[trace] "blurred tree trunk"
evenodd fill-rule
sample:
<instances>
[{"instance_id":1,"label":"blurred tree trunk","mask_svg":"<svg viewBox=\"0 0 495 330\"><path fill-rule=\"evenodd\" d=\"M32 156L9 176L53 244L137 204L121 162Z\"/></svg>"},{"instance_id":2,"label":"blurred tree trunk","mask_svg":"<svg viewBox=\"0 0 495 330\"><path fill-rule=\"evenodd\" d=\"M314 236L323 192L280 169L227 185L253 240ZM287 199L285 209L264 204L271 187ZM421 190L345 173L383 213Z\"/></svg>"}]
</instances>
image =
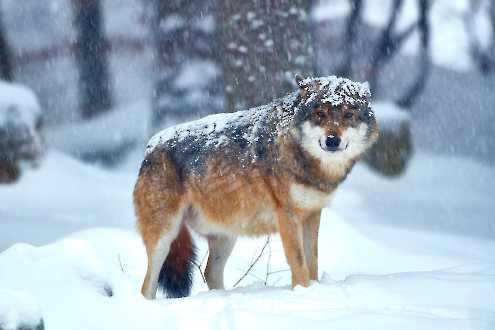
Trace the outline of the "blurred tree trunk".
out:
<instances>
[{"instance_id":1,"label":"blurred tree trunk","mask_svg":"<svg viewBox=\"0 0 495 330\"><path fill-rule=\"evenodd\" d=\"M349 17L346 24L345 34L344 51L346 55L340 67L337 71L337 74L341 76L349 76L352 70L353 59L355 55L355 49L356 36L359 28L361 24L361 17L363 5L363 0L350 0L351 5L351 9Z\"/></svg>"},{"instance_id":2,"label":"blurred tree trunk","mask_svg":"<svg viewBox=\"0 0 495 330\"><path fill-rule=\"evenodd\" d=\"M491 44L489 50L489 54L492 72L495 71L495 1L492 1L490 7L490 12L491 32L492 37L491 40Z\"/></svg>"},{"instance_id":3,"label":"blurred tree trunk","mask_svg":"<svg viewBox=\"0 0 495 330\"><path fill-rule=\"evenodd\" d=\"M229 111L239 110L266 103L274 98L282 96L294 87L294 75L298 73L304 76L313 74L313 53L309 20L309 12L312 1L302 0L254 0L250 1L238 0L218 0L217 19L220 25L219 30L219 38L223 52L223 70Z\"/></svg>"},{"instance_id":4,"label":"blurred tree trunk","mask_svg":"<svg viewBox=\"0 0 495 330\"><path fill-rule=\"evenodd\" d=\"M490 26L492 37L488 46L483 47L476 32L479 23L477 17L484 8L484 2L480 0L471 0L469 9L464 16L465 31L468 37L470 56L474 63L482 74L486 75L495 71L495 1L491 1L488 5L487 9L490 22Z\"/></svg>"},{"instance_id":5,"label":"blurred tree trunk","mask_svg":"<svg viewBox=\"0 0 495 330\"><path fill-rule=\"evenodd\" d=\"M404 2L403 0L392 0L387 22L375 42L368 58L364 58L363 50L356 50L354 46L358 44L360 35L358 31L363 30L362 19L363 4L361 0L349 0L351 4L351 10L346 23L346 29L344 45L345 57L339 68L339 74L358 80L368 80L375 95L380 93L379 82L382 69L399 51L403 44L416 30L419 34L420 46L418 57L419 65L417 66L418 72L410 75L412 82L395 103L403 109L410 109L425 88L431 68L430 49L430 35L429 16L431 0L416 0L419 15L417 20L401 30L397 30L397 24ZM403 121L398 128L390 130L387 125L382 125L379 141L370 149L365 158L368 165L383 174L390 176L402 174L406 168L413 151L412 140L409 121Z\"/></svg>"},{"instance_id":6,"label":"blurred tree trunk","mask_svg":"<svg viewBox=\"0 0 495 330\"><path fill-rule=\"evenodd\" d=\"M215 24L212 12L212 1L176 0L149 0L152 14L151 21L151 30L155 47L157 72L153 94L152 130L201 115L222 111L223 105L220 68L218 64L219 58L218 47L215 46Z\"/></svg>"},{"instance_id":7,"label":"blurred tree trunk","mask_svg":"<svg viewBox=\"0 0 495 330\"><path fill-rule=\"evenodd\" d=\"M3 12L0 7L0 78L7 81L13 81L13 73L12 58L11 53L6 36L5 30L3 22Z\"/></svg>"},{"instance_id":8,"label":"blurred tree trunk","mask_svg":"<svg viewBox=\"0 0 495 330\"><path fill-rule=\"evenodd\" d=\"M112 98L110 89L110 80L108 71L107 48L107 43L104 36L104 22L100 0L72 0L73 7L75 14L75 25L77 32L77 40L75 56L79 73L79 83L80 105L81 113L83 118L90 118L108 110L112 105Z\"/></svg>"},{"instance_id":9,"label":"blurred tree trunk","mask_svg":"<svg viewBox=\"0 0 495 330\"><path fill-rule=\"evenodd\" d=\"M408 109L412 107L417 98L422 92L426 86L427 81L431 70L430 45L431 36L429 20L428 17L430 4L429 0L418 0L419 13L419 17L417 25L420 37L419 62L420 60L419 70L413 83L408 90L404 93L404 95L397 100L397 104L402 107Z\"/></svg>"},{"instance_id":10,"label":"blurred tree trunk","mask_svg":"<svg viewBox=\"0 0 495 330\"><path fill-rule=\"evenodd\" d=\"M490 48L491 54L492 66L494 66L495 68L495 1L491 1L490 12L491 32L492 36L491 43L491 50Z\"/></svg>"}]
</instances>

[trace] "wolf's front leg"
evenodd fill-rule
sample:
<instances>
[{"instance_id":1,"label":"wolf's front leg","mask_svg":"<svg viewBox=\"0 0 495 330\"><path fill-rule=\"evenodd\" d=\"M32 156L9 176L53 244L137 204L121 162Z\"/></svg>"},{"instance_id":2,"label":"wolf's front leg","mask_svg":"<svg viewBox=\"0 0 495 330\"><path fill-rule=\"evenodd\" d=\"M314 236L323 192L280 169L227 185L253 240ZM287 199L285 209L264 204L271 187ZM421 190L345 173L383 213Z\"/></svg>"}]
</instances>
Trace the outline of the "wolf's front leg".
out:
<instances>
[{"instance_id":1,"label":"wolf's front leg","mask_svg":"<svg viewBox=\"0 0 495 330\"><path fill-rule=\"evenodd\" d=\"M311 215L304 221L303 226L303 234L304 248L310 276L310 279L316 281L318 280L318 235L321 215L321 211L317 211Z\"/></svg>"},{"instance_id":2,"label":"wolf's front leg","mask_svg":"<svg viewBox=\"0 0 495 330\"><path fill-rule=\"evenodd\" d=\"M292 287L299 285L306 287L309 286L310 279L303 242L303 224L295 215L285 211L280 211L278 217L280 235L281 237L287 261L291 269L292 277Z\"/></svg>"},{"instance_id":3,"label":"wolf's front leg","mask_svg":"<svg viewBox=\"0 0 495 330\"><path fill-rule=\"evenodd\" d=\"M224 270L226 262L234 247L237 238L225 235L208 236L209 254L205 275L208 286L210 290L215 289L224 289Z\"/></svg>"}]
</instances>

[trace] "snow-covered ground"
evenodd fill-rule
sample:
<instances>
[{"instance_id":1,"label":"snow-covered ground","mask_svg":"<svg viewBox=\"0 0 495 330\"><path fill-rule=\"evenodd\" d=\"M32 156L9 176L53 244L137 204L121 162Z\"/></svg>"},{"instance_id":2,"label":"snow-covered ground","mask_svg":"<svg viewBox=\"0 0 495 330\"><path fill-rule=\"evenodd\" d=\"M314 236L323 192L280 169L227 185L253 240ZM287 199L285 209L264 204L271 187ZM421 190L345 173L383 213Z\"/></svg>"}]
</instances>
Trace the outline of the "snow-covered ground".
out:
<instances>
[{"instance_id":1,"label":"snow-covered ground","mask_svg":"<svg viewBox=\"0 0 495 330\"><path fill-rule=\"evenodd\" d=\"M239 285L233 287L263 248L266 239L240 239L227 265L226 274L227 291L209 292L197 271L192 296L186 299L146 301L139 292L146 265L144 249L135 229L131 193L144 147L131 153L128 162L111 171L83 163L61 152L83 154L97 145L131 145L147 134L148 107L138 100L150 98L153 53L146 47L138 56L131 52L110 57L117 109L92 123L72 123L78 116L75 70L71 58L24 66L15 78L36 90L42 102L44 114L55 123L69 122L47 130L46 141L50 148L38 169L26 168L18 184L0 186L0 330L6 330L37 325L42 317L46 329L186 329L190 328L253 329L495 329L495 168L466 159L427 154L420 150L453 151L458 155L475 154L492 161L493 129L493 78L466 71L474 68L468 53L468 38L462 20L468 9L469 0L434 1L432 9L432 54L435 65L430 84L411 117L417 152L405 176L392 180L378 176L359 164L339 191L332 205L325 209L320 234L320 281L307 288L289 289L290 276L278 236L273 236L263 255ZM36 0L8 0L5 4L5 22L15 53L55 46L74 39L74 31L69 27L73 16L63 0L51 0L48 6ZM115 38L128 35L140 40L147 37L140 0L104 2L107 34ZM367 24L380 27L392 0L367 0L363 17ZM348 14L347 0L322 0L314 15L318 21ZM478 23L474 32L484 45L491 36L486 26L486 11L480 11L474 18ZM400 29L416 19L415 0L406 0ZM417 52L418 37L415 33L402 50L402 54L411 55ZM205 242L198 241L200 262L206 254ZM481 0L484 9L490 0Z\"/></svg>"},{"instance_id":2,"label":"snow-covered ground","mask_svg":"<svg viewBox=\"0 0 495 330\"><path fill-rule=\"evenodd\" d=\"M131 157L127 165L113 172L82 163L56 151L50 151L39 169L27 170L17 185L0 187L0 307L0 322L4 322L4 328L43 317L46 329L186 329L191 328L234 329L491 329L495 328L495 206L493 202L495 169L467 160L420 153L415 155L406 176L393 180L378 177L363 165L358 165L338 193L333 205L324 210L320 236L320 281L307 288L289 289L290 275L284 259L279 236L273 236L262 257L237 287L232 288L262 249L266 238L240 240L227 264L226 275L228 290L209 292L197 271L192 296L185 299L146 301L139 292L146 265L144 249L134 227L131 193L137 170L137 157ZM205 254L205 243L198 240L201 260Z\"/></svg>"}]
</instances>

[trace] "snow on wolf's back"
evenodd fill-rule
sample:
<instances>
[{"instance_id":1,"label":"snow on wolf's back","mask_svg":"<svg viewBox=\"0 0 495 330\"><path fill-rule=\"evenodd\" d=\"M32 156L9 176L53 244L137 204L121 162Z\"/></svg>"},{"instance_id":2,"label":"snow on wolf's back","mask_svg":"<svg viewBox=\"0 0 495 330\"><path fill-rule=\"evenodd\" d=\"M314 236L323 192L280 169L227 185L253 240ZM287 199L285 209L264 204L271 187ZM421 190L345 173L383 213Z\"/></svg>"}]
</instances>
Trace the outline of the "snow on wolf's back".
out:
<instances>
[{"instance_id":1,"label":"snow on wolf's back","mask_svg":"<svg viewBox=\"0 0 495 330\"><path fill-rule=\"evenodd\" d=\"M236 158L243 166L255 162L268 160L267 148L272 145L283 128L289 126L294 114L293 109L297 100L298 93L296 92L276 100L269 104L247 110L230 113L224 113L211 115L198 120L170 127L158 133L151 138L146 149L146 156L157 150L164 151L177 157L176 161L186 167L193 169L200 169L207 157L214 153L222 153L226 156Z\"/></svg>"},{"instance_id":2,"label":"snow on wolf's back","mask_svg":"<svg viewBox=\"0 0 495 330\"><path fill-rule=\"evenodd\" d=\"M168 128L160 132L151 138L146 149L146 157L156 150L161 150L172 156L178 165L193 171L202 169L206 159L214 153L219 153L225 157L235 158L243 167L253 163L269 163L275 161L277 149L275 142L277 138L309 116L310 110L318 103L328 103L335 107L345 103L353 104L366 104L370 95L368 84L356 82L347 79L334 76L327 77L309 78L297 81L300 90L304 90L304 97L302 92L297 91L265 105L243 111L211 115L201 119Z\"/></svg>"}]
</instances>

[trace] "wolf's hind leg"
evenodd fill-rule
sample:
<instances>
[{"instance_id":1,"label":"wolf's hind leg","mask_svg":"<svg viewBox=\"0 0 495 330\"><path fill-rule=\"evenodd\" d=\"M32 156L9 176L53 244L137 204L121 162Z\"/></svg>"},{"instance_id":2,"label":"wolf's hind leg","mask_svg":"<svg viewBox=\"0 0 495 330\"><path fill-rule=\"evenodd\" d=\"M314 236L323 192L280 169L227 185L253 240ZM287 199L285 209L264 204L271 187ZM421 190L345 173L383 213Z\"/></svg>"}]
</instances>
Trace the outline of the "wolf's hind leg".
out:
<instances>
[{"instance_id":1,"label":"wolf's hind leg","mask_svg":"<svg viewBox=\"0 0 495 330\"><path fill-rule=\"evenodd\" d=\"M225 235L208 236L209 254L205 275L208 286L210 290L215 289L224 289L224 270L226 262L230 255L234 247L237 238Z\"/></svg>"},{"instance_id":2,"label":"wolf's hind leg","mask_svg":"<svg viewBox=\"0 0 495 330\"><path fill-rule=\"evenodd\" d=\"M180 221L172 228L163 232L161 235L157 235L157 237L152 239L146 239L145 236L143 240L145 245L148 258L148 265L146 274L141 291L144 296L148 299L155 299L158 287L158 283L160 272L169 252L171 244L177 236L180 226Z\"/></svg>"},{"instance_id":3,"label":"wolf's hind leg","mask_svg":"<svg viewBox=\"0 0 495 330\"><path fill-rule=\"evenodd\" d=\"M318 281L318 235L319 227L320 223L321 211L318 211L310 216L304 221L303 226L303 231L304 249L306 257L307 264L309 269L310 280Z\"/></svg>"}]
</instances>

